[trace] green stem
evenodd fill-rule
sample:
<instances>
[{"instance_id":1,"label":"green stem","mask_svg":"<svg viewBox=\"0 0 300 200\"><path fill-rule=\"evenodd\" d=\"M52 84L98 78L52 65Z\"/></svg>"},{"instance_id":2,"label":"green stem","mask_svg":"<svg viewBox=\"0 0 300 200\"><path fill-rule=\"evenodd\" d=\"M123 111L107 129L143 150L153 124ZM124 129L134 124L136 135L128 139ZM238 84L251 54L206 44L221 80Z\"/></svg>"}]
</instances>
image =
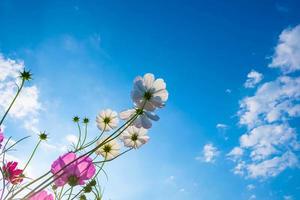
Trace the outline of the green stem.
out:
<instances>
[{"instance_id":1,"label":"green stem","mask_svg":"<svg viewBox=\"0 0 300 200\"><path fill-rule=\"evenodd\" d=\"M85 125L85 133L81 146L83 146L86 140L87 136L87 122Z\"/></svg>"},{"instance_id":2,"label":"green stem","mask_svg":"<svg viewBox=\"0 0 300 200\"><path fill-rule=\"evenodd\" d=\"M64 187L64 185L61 189L58 199L59 200L61 199Z\"/></svg>"},{"instance_id":3,"label":"green stem","mask_svg":"<svg viewBox=\"0 0 300 200\"><path fill-rule=\"evenodd\" d=\"M42 140L39 140L33 151L30 156L24 168L23 169L23 173L24 173L26 168L27 168L35 153ZM9 196L8 195L11 193L12 189L16 186L12 186L11 190L7 193L5 198Z\"/></svg>"},{"instance_id":4,"label":"green stem","mask_svg":"<svg viewBox=\"0 0 300 200\"><path fill-rule=\"evenodd\" d=\"M27 168L35 153L42 140L39 140L32 153L30 157L29 158L29 159L26 164L24 168L23 169L23 174L26 168Z\"/></svg>"},{"instance_id":5,"label":"green stem","mask_svg":"<svg viewBox=\"0 0 300 200\"><path fill-rule=\"evenodd\" d=\"M30 156L24 168L23 169L23 173L24 173L26 168L27 168L35 153L37 149L41 142L41 140L39 140L33 151ZM8 197L12 190L15 186L13 185L11 189L11 191L10 189L8 193L7 193L5 198L4 199L7 197Z\"/></svg>"},{"instance_id":6,"label":"green stem","mask_svg":"<svg viewBox=\"0 0 300 200\"><path fill-rule=\"evenodd\" d=\"M48 171L48 172L44 174L38 178L29 183L21 188L14 194L9 198L11 199L21 192L25 189L29 187L31 185L35 183L45 177L52 172L50 171Z\"/></svg>"},{"instance_id":7,"label":"green stem","mask_svg":"<svg viewBox=\"0 0 300 200\"><path fill-rule=\"evenodd\" d=\"M79 148L81 139L81 130L79 122L77 122L78 129L79 133L79 135L77 143L75 150L77 150Z\"/></svg>"},{"instance_id":8,"label":"green stem","mask_svg":"<svg viewBox=\"0 0 300 200\"><path fill-rule=\"evenodd\" d=\"M75 152L75 153L79 151L80 150L84 149L92 145L99 140L102 136L104 132L105 128L104 129L101 133L100 136L99 136L95 138L91 141L86 144L86 145L81 147L81 148L76 151Z\"/></svg>"},{"instance_id":9,"label":"green stem","mask_svg":"<svg viewBox=\"0 0 300 200\"><path fill-rule=\"evenodd\" d=\"M131 125L138 116L138 114L135 114L135 115L120 127L113 133L107 138L94 148L86 153L73 160L73 161L69 163L63 167L57 172L47 179L37 186L29 193L25 196L25 199L32 194L36 190L38 189L40 190L36 191L39 192L44 189L48 186L53 182L57 179L51 180L53 181L49 183L45 186L40 189L39 189L39 188L45 184L51 179L70 165L80 159L84 157L85 156L89 156L93 153L99 148L108 142L107 140L115 134L122 129L123 129L117 136L118 137L125 129ZM18 191L11 197L13 197L22 190L24 189L22 188ZM126 128L124 129L123 128L126 126Z\"/></svg>"},{"instance_id":10,"label":"green stem","mask_svg":"<svg viewBox=\"0 0 300 200\"><path fill-rule=\"evenodd\" d=\"M134 148L130 148L120 154L111 159L107 160L105 159L101 161L95 162L92 163L97 164L109 162L114 160L119 157L132 150Z\"/></svg>"},{"instance_id":11,"label":"green stem","mask_svg":"<svg viewBox=\"0 0 300 200\"><path fill-rule=\"evenodd\" d=\"M105 163L104 161L101 166L98 168L100 168L95 175L93 179L94 181L95 179L101 171ZM80 196L80 194L84 189L83 187L71 200L75 199L79 194ZM105 158L106 160L106 155Z\"/></svg>"},{"instance_id":12,"label":"green stem","mask_svg":"<svg viewBox=\"0 0 300 200\"><path fill-rule=\"evenodd\" d=\"M25 80L23 78L20 86L19 88L18 86L18 90L13 100L6 111L0 122L0 126L1 126L3 122L10 110L12 106L15 102L21 91L24 85Z\"/></svg>"},{"instance_id":13,"label":"green stem","mask_svg":"<svg viewBox=\"0 0 300 200\"><path fill-rule=\"evenodd\" d=\"M0 169L2 176L2 180L3 178L2 182L3 186L2 184L1 198L0 199L2 199L5 191L5 175L3 170L2 169L1 167Z\"/></svg>"},{"instance_id":14,"label":"green stem","mask_svg":"<svg viewBox=\"0 0 300 200\"><path fill-rule=\"evenodd\" d=\"M74 187L71 187L71 188L68 199L66 200L70 200L73 190Z\"/></svg>"},{"instance_id":15,"label":"green stem","mask_svg":"<svg viewBox=\"0 0 300 200\"><path fill-rule=\"evenodd\" d=\"M1 195L0 199L2 200L6 187L5 180L5 174L4 170L0 167L1 172L3 181L2 183L3 183ZM6 147L8 144L11 138L12 137L9 137L4 146L3 149L2 162L2 166L6 165L5 164L5 157L6 153L5 151ZM6 198L5 196L4 199Z\"/></svg>"},{"instance_id":16,"label":"green stem","mask_svg":"<svg viewBox=\"0 0 300 200\"><path fill-rule=\"evenodd\" d=\"M16 145L22 141L30 137L31 136L27 136L25 137L20 139L16 142L7 148L3 148L3 149L0 155L1 155L9 151L10 150ZM9 137L8 141L7 139L7 145L10 139L11 141L11 137ZM5 146L7 146L6 144Z\"/></svg>"},{"instance_id":17,"label":"green stem","mask_svg":"<svg viewBox=\"0 0 300 200\"><path fill-rule=\"evenodd\" d=\"M70 191L72 187L68 188L64 193L63 191L62 197L63 197Z\"/></svg>"}]
</instances>

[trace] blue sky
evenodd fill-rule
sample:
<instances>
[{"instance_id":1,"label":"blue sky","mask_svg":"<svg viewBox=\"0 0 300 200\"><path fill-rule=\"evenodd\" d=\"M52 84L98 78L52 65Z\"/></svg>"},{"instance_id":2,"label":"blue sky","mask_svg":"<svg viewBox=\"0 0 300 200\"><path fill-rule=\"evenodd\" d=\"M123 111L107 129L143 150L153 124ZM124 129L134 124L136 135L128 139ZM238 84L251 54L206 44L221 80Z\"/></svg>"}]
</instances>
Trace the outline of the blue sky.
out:
<instances>
[{"instance_id":1,"label":"blue sky","mask_svg":"<svg viewBox=\"0 0 300 200\"><path fill-rule=\"evenodd\" d=\"M24 61L26 67L34 73L33 85L38 88L38 97L41 107L33 118L40 120L35 124L39 129L49 131L51 138L48 145L67 143L63 138L67 135L75 132L71 119L74 115L87 116L94 119L98 111L107 107L121 111L131 106L130 93L133 77L150 72L165 79L170 96L166 107L157 113L162 119L150 130L151 142L138 151L132 152L108 166L109 180L105 185L105 198L115 200L160 200L164 199L181 200L220 200L226 197L232 200L257 199L261 200L300 199L300 184L299 163L295 162L274 175L249 175L249 170L242 174L235 174L233 168L242 162L246 165L265 161L292 151L295 156L299 158L299 149L290 147L287 143L298 141L290 138L279 144L272 144L281 151L254 162L255 158L245 154L241 160L231 161L227 154L235 147L240 146L240 137L261 125L289 125L296 133L289 133L294 137L300 129L299 122L299 113L253 126L239 123L243 115L240 106L246 96L255 96L259 88L284 76L298 79L300 59L299 48L300 35L297 26L300 22L299 2L295 1L133 1L30 1L17 1L1 0L0 5L0 53L6 58ZM284 64L277 62L275 52L279 61L281 54L277 48L284 30L288 31L287 36L294 36L286 42L297 50L288 59L294 59L291 72L284 71ZM16 137L29 134L22 124L24 120L11 117L6 124L6 132ZM256 71L254 79L264 77L252 88L245 88L244 84L251 69ZM48 162L61 152L42 150L40 154L49 154L47 158L43 155L39 157ZM243 148L251 154L258 147L245 142ZM290 104L299 105L299 96L287 96ZM210 154L203 154L205 145L213 156L205 160ZM263 105L267 105L269 100L260 97L259 102ZM91 126L91 134L97 134L97 129ZM272 93L282 89L275 88L266 91ZM268 67L271 62L275 63L273 68ZM284 130L282 134L287 135L288 131Z\"/></svg>"}]
</instances>

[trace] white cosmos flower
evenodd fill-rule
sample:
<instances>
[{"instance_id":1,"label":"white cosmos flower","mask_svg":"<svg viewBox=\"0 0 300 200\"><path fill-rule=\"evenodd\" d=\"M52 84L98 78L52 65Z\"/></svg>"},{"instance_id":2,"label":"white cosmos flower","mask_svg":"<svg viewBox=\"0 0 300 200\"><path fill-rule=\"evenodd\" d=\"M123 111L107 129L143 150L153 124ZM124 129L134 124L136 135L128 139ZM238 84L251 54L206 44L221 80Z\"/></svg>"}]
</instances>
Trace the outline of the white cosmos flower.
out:
<instances>
[{"instance_id":1,"label":"white cosmos flower","mask_svg":"<svg viewBox=\"0 0 300 200\"><path fill-rule=\"evenodd\" d=\"M149 111L153 111L157 108L162 108L165 104L168 98L168 92L166 89L166 84L163 79L159 79L161 78L155 80L155 78L153 74L147 73L143 77L139 76L135 78L133 92L132 90L131 95L132 99L140 109L143 105L145 109Z\"/></svg>"},{"instance_id":2,"label":"white cosmos flower","mask_svg":"<svg viewBox=\"0 0 300 200\"><path fill-rule=\"evenodd\" d=\"M137 128L133 126L129 126L122 134L122 138L121 136L123 142L126 147L131 147L136 149L143 145L144 144L148 142L149 138L149 137L147 134L147 130L143 128Z\"/></svg>"},{"instance_id":3,"label":"white cosmos flower","mask_svg":"<svg viewBox=\"0 0 300 200\"><path fill-rule=\"evenodd\" d=\"M117 127L119 121L117 112L110 110L112 109L107 109L102 111L101 111L96 118L97 126L101 131L109 131Z\"/></svg>"},{"instance_id":4,"label":"white cosmos flower","mask_svg":"<svg viewBox=\"0 0 300 200\"><path fill-rule=\"evenodd\" d=\"M107 160L109 160L114 158L120 154L120 151L121 147L119 143L114 139L106 143L100 147L94 152L98 155L104 156L103 157ZM97 146L101 144L107 137L102 139L98 141L97 142Z\"/></svg>"},{"instance_id":5,"label":"white cosmos flower","mask_svg":"<svg viewBox=\"0 0 300 200\"><path fill-rule=\"evenodd\" d=\"M134 115L140 112L141 112L132 124L133 125L138 128L144 127L142 128L148 129L152 127L152 123L151 120L156 121L160 120L159 119L159 116L152 112L146 111L141 111L141 110L137 108L138 109L131 109L124 111L119 114L121 119L123 120L127 120L131 119Z\"/></svg>"}]
</instances>

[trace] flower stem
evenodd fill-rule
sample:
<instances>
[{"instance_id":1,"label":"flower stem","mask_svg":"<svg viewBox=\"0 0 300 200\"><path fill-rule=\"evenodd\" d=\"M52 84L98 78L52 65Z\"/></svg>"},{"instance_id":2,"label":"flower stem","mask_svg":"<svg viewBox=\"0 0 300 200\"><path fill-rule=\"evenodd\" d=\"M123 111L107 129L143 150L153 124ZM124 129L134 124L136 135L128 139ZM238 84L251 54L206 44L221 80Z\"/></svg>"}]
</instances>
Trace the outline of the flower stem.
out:
<instances>
[{"instance_id":1,"label":"flower stem","mask_svg":"<svg viewBox=\"0 0 300 200\"><path fill-rule=\"evenodd\" d=\"M48 178L36 187L24 197L25 199L29 196L36 191L36 192L40 192L41 191L47 187L58 178L63 175L63 173L58 177L47 184L48 181L54 177L61 172L70 165L77 161L85 156L89 156L99 148L108 142L107 140L122 129L123 129L117 136L121 134L124 130L131 125L138 116L138 114L135 114L135 115L115 131L111 135L98 145L96 147L82 155L75 159L74 160L63 167L57 172ZM21 188L20 190L15 193L12 197L13 197L24 189L25 188ZM42 186L45 184L46 184L43 188ZM50 173L50 172L51 171L47 172ZM32 184L31 182L30 185ZM124 128L125 126L126 128ZM40 188L41 186L42 188Z\"/></svg>"},{"instance_id":2,"label":"flower stem","mask_svg":"<svg viewBox=\"0 0 300 200\"><path fill-rule=\"evenodd\" d=\"M92 145L96 142L101 138L103 134L105 129L104 129L99 136L93 139L93 140L89 142L85 145L80 148L76 151L75 152L75 153L80 150L84 149Z\"/></svg>"},{"instance_id":3,"label":"flower stem","mask_svg":"<svg viewBox=\"0 0 300 200\"><path fill-rule=\"evenodd\" d=\"M24 85L25 81L23 78L20 86L20 88L18 85L18 90L14 98L6 111L0 122L0 126L1 126L3 122L10 110L12 106L15 102L21 91Z\"/></svg>"},{"instance_id":4,"label":"flower stem","mask_svg":"<svg viewBox=\"0 0 300 200\"><path fill-rule=\"evenodd\" d=\"M64 189L64 185L61 189L60 193L59 194L58 200L60 200L62 198L62 194Z\"/></svg>"},{"instance_id":5,"label":"flower stem","mask_svg":"<svg viewBox=\"0 0 300 200\"><path fill-rule=\"evenodd\" d=\"M73 190L74 187L71 187L71 188L68 199L66 200L70 200Z\"/></svg>"},{"instance_id":6,"label":"flower stem","mask_svg":"<svg viewBox=\"0 0 300 200\"><path fill-rule=\"evenodd\" d=\"M3 182L2 188L1 195L0 199L2 200L5 190L5 176L3 171L1 167L0 169L3 179L2 183Z\"/></svg>"},{"instance_id":7,"label":"flower stem","mask_svg":"<svg viewBox=\"0 0 300 200\"><path fill-rule=\"evenodd\" d=\"M104 161L99 168L100 168L95 175L93 179L94 181L98 175L101 171L102 170L105 163ZM80 194L84 189L83 187L71 200L75 199L79 194L80 196ZM106 161L106 157L105 155L105 159Z\"/></svg>"},{"instance_id":8,"label":"flower stem","mask_svg":"<svg viewBox=\"0 0 300 200\"><path fill-rule=\"evenodd\" d=\"M76 147L75 148L76 151L79 147L81 142L81 130L79 122L77 122L78 132L79 130L79 135Z\"/></svg>"},{"instance_id":9,"label":"flower stem","mask_svg":"<svg viewBox=\"0 0 300 200\"><path fill-rule=\"evenodd\" d=\"M81 146L83 146L86 140L87 136L87 122L85 125L85 132L83 140Z\"/></svg>"},{"instance_id":10,"label":"flower stem","mask_svg":"<svg viewBox=\"0 0 300 200\"><path fill-rule=\"evenodd\" d=\"M21 188L14 194L9 198L11 199L17 195L19 193L31 185L45 177L52 172L49 171L48 172L42 175L38 178L29 183Z\"/></svg>"},{"instance_id":11,"label":"flower stem","mask_svg":"<svg viewBox=\"0 0 300 200\"><path fill-rule=\"evenodd\" d=\"M29 159L26 164L24 168L23 169L23 174L26 168L27 168L35 153L37 149L41 142L41 140L39 140L32 153L30 157L29 158Z\"/></svg>"}]
</instances>

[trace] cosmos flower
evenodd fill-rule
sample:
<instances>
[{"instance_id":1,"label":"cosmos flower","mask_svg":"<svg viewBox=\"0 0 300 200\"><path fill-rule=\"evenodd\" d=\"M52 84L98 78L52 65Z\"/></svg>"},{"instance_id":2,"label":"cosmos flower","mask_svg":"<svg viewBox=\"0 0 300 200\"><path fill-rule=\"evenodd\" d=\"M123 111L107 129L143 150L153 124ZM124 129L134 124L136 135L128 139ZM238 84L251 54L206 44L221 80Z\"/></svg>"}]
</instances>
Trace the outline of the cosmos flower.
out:
<instances>
[{"instance_id":1,"label":"cosmos flower","mask_svg":"<svg viewBox=\"0 0 300 200\"><path fill-rule=\"evenodd\" d=\"M138 114L138 116L134 121L132 124L138 128L144 127L142 128L148 129L152 127L152 123L151 120L156 121L160 120L159 119L159 116L152 112L147 111L136 108L137 109L131 109L124 111L120 113L120 118L123 120L128 120L132 118L135 114Z\"/></svg>"},{"instance_id":2,"label":"cosmos flower","mask_svg":"<svg viewBox=\"0 0 300 200\"><path fill-rule=\"evenodd\" d=\"M149 136L147 136L147 130L143 128L137 128L133 126L129 126L122 134L122 141L123 141L125 146L127 147L131 147L136 149L143 145L144 144L148 142L149 138Z\"/></svg>"},{"instance_id":3,"label":"cosmos flower","mask_svg":"<svg viewBox=\"0 0 300 200\"><path fill-rule=\"evenodd\" d=\"M95 153L102 156L106 159L108 160L112 159L120 154L120 151L121 147L119 143L114 139L106 143L100 147L95 151ZM100 139L102 140L97 141L97 146L104 142L107 138Z\"/></svg>"},{"instance_id":4,"label":"cosmos flower","mask_svg":"<svg viewBox=\"0 0 300 200\"><path fill-rule=\"evenodd\" d=\"M72 152L69 152L60 157L55 161L53 163L51 167L51 172L56 175L55 176L55 182L54 182L57 187L65 185L67 182L70 186L83 185L84 185L86 180L87 180L91 179L94 175L96 170L91 158L90 159L87 155L77 160L71 164L69 164L77 158L76 154ZM69 165L66 167L64 166Z\"/></svg>"},{"instance_id":5,"label":"cosmos flower","mask_svg":"<svg viewBox=\"0 0 300 200\"><path fill-rule=\"evenodd\" d=\"M155 78L153 74L147 73L143 77L139 76L135 78L134 82L134 86L132 91L131 94L132 99L136 105L140 108L144 107L143 108L148 111L153 111L157 108L161 108L164 107L166 100L167 102L168 96L168 92L166 89L166 85L163 79L159 79L161 78L155 80Z\"/></svg>"},{"instance_id":6,"label":"cosmos flower","mask_svg":"<svg viewBox=\"0 0 300 200\"><path fill-rule=\"evenodd\" d=\"M4 179L10 182L11 184L16 185L22 182L23 180L23 174L22 176L23 170L17 168L18 162L15 162L11 161L4 165L2 168L4 175Z\"/></svg>"},{"instance_id":7,"label":"cosmos flower","mask_svg":"<svg viewBox=\"0 0 300 200\"><path fill-rule=\"evenodd\" d=\"M35 194L31 197L30 196L29 200L54 200L54 198L52 194L48 194L47 191L43 190Z\"/></svg>"},{"instance_id":8,"label":"cosmos flower","mask_svg":"<svg viewBox=\"0 0 300 200\"><path fill-rule=\"evenodd\" d=\"M2 147L2 143L4 139L4 132L3 134L1 127L0 129L0 149Z\"/></svg>"},{"instance_id":9,"label":"cosmos flower","mask_svg":"<svg viewBox=\"0 0 300 200\"><path fill-rule=\"evenodd\" d=\"M101 131L109 131L117 127L118 125L119 119L118 121L118 116L117 112L111 110L111 109L108 109L101 111L96 118L97 126Z\"/></svg>"}]
</instances>

